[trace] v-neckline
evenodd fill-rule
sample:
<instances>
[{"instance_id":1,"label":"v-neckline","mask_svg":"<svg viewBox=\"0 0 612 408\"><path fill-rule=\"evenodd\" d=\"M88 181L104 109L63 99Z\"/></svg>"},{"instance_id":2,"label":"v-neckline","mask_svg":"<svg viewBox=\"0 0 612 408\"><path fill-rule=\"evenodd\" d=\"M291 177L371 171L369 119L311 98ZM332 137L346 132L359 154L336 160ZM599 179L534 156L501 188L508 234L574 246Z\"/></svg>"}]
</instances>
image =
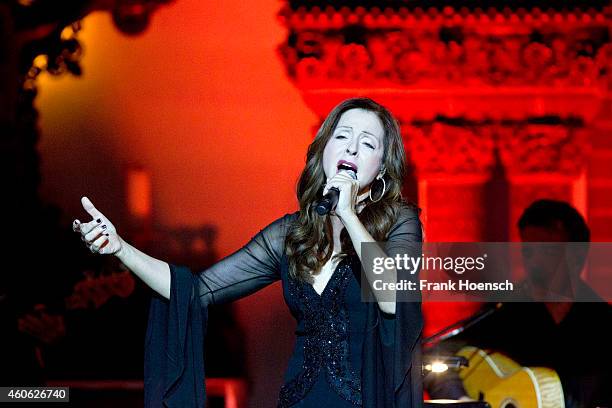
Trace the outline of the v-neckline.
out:
<instances>
[{"instance_id":1,"label":"v-neckline","mask_svg":"<svg viewBox=\"0 0 612 408\"><path fill-rule=\"evenodd\" d=\"M319 298L323 298L323 297L327 290L330 285L332 284L335 277L340 266L344 263L345 259L345 257L338 262L331 275L324 287L321 293L317 292L313 285L314 284L306 283L306 285L307 285L311 288L315 295Z\"/></svg>"}]
</instances>

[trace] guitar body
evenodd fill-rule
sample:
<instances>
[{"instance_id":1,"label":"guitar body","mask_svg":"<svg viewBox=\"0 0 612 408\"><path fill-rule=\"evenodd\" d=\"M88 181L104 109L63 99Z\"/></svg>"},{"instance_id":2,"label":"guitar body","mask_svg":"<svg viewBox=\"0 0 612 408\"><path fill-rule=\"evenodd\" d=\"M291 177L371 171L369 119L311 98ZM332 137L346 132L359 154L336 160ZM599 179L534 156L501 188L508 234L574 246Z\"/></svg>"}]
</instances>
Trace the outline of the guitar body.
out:
<instances>
[{"instance_id":1,"label":"guitar body","mask_svg":"<svg viewBox=\"0 0 612 408\"><path fill-rule=\"evenodd\" d=\"M501 353L493 352L489 353L481 349L473 347L465 347L457 354L468 359L469 366L460 370L459 375L463 382L464 387L470 397L476 399L482 398L494 408L564 408L564 398L560 379L554 370L540 367L523 367Z\"/></svg>"}]
</instances>

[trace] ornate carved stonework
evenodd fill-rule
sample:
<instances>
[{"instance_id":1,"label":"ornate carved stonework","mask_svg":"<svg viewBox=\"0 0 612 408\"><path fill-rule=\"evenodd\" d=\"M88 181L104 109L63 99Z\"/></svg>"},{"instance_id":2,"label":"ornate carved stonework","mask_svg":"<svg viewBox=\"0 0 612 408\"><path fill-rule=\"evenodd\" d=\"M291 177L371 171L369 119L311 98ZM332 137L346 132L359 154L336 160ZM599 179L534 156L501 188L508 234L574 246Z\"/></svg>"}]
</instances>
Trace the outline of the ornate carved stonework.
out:
<instances>
[{"instance_id":1,"label":"ornate carved stonework","mask_svg":"<svg viewBox=\"0 0 612 408\"><path fill-rule=\"evenodd\" d=\"M425 227L430 239L486 240L486 224L505 215L484 208L507 208L508 238L515 238L515 223L522 210L535 198L550 197L568 200L585 211L582 178L589 155L589 128L612 89L612 8L609 2L584 1L563 3L530 1L524 2L525 8L516 8L512 3L484 10L473 6L474 2L433 0L427 10L407 1L390 0L383 10L376 1L288 1L278 16L287 29L287 38L278 50L289 77L300 91L306 104L322 118L342 99L357 95L369 96L390 108L401 122L407 154L414 167L418 183L419 204L424 208ZM506 191L501 197L489 195L487 184L493 176L492 168L500 169L496 177L505 179Z\"/></svg>"},{"instance_id":2,"label":"ornate carved stonework","mask_svg":"<svg viewBox=\"0 0 612 408\"><path fill-rule=\"evenodd\" d=\"M470 12L446 7L442 11L417 9L381 10L377 7L349 9L345 7L338 10L328 6L324 11L316 7L309 10L301 8L296 11L285 8L279 15L289 31L288 41L280 47L290 77L298 82L315 79L332 82L340 80L388 82L406 86L448 85L453 86L478 85L531 86L536 85L599 86L601 81L607 81L612 73L606 69L610 63L609 10L564 12L558 11L543 12L538 10L515 12L509 9L484 12L480 10Z\"/></svg>"},{"instance_id":3,"label":"ornate carved stonework","mask_svg":"<svg viewBox=\"0 0 612 408\"><path fill-rule=\"evenodd\" d=\"M562 125L521 124L513 127L501 127L498 132L498 144L502 163L511 177L546 173L573 177L577 177L585 167L589 151L589 144L585 131L578 127Z\"/></svg>"},{"instance_id":4,"label":"ornate carved stonework","mask_svg":"<svg viewBox=\"0 0 612 408\"><path fill-rule=\"evenodd\" d=\"M419 178L446 177L453 175L476 176L486 180L495 161L494 154L494 144L490 134L485 129L473 126L453 126L439 122L435 122L430 124L418 126L403 126L405 145L408 156L414 164Z\"/></svg>"},{"instance_id":5,"label":"ornate carved stonework","mask_svg":"<svg viewBox=\"0 0 612 408\"><path fill-rule=\"evenodd\" d=\"M404 119L432 119L439 114L477 119L491 117L521 119L526 116L558 115L562 117L588 117L592 115L602 93L610 90L612 74L611 9L603 7L587 9L564 10L516 9L488 10L446 7L425 9L401 7L382 9L375 7L291 7L287 5L278 16L288 31L287 41L278 47L289 76L303 93L308 104L319 111L319 93L336 94L339 100L359 89L373 95L392 88L396 94L394 101L422 101L411 113L404 112ZM505 96L505 103L498 102L499 96Z\"/></svg>"}]
</instances>

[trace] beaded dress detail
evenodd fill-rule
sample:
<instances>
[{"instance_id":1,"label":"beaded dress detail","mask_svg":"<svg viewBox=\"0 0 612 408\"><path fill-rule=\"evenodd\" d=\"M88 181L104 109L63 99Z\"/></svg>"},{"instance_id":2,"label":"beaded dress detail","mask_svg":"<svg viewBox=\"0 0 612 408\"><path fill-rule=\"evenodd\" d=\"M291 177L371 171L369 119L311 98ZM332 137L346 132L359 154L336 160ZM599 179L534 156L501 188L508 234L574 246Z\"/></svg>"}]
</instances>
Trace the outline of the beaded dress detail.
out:
<instances>
[{"instance_id":1,"label":"beaded dress detail","mask_svg":"<svg viewBox=\"0 0 612 408\"><path fill-rule=\"evenodd\" d=\"M289 283L289 292L294 298L299 300L300 309L304 330L296 333L304 337L304 360L300 372L280 389L278 408L290 407L303 399L317 380L319 375L325 375L330 387L345 400L356 406L361 406L361 380L351 367L349 360L349 321L348 314L344 300L346 288L353 277L351 265L345 258L340 261L322 293L319 295L309 283L292 279Z\"/></svg>"}]
</instances>

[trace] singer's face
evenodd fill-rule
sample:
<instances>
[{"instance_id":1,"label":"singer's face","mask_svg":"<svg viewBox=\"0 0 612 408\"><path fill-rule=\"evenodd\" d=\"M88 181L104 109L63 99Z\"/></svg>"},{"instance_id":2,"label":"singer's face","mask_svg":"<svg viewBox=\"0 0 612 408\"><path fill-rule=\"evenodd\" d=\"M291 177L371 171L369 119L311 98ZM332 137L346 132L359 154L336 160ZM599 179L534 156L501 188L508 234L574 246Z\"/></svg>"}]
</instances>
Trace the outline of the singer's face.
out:
<instances>
[{"instance_id":1,"label":"singer's face","mask_svg":"<svg viewBox=\"0 0 612 408\"><path fill-rule=\"evenodd\" d=\"M343 160L352 164L355 168L360 187L360 193L367 191L375 178L380 172L384 150L384 129L381 121L375 113L361 109L351 109L342 114L332 135L324 148L323 157L323 167L328 180L338 173L339 162Z\"/></svg>"}]
</instances>

